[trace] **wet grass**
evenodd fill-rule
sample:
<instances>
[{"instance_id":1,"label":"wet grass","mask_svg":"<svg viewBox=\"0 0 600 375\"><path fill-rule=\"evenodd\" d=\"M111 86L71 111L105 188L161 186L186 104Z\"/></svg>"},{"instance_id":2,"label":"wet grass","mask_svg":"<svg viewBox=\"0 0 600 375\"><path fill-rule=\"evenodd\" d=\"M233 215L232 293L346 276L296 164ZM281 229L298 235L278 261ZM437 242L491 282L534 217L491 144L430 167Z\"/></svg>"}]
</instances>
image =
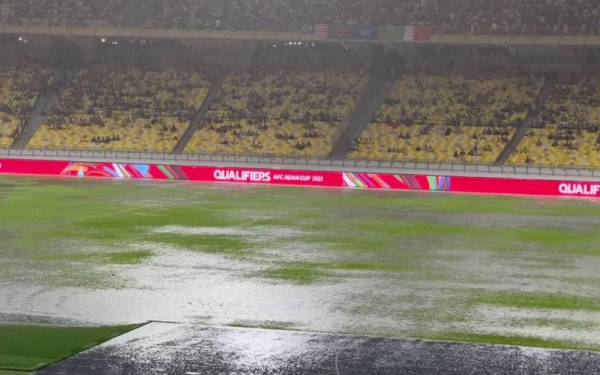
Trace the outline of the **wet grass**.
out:
<instances>
[{"instance_id":1,"label":"wet grass","mask_svg":"<svg viewBox=\"0 0 600 375\"><path fill-rule=\"evenodd\" d=\"M299 263L291 263L279 266L274 266L265 272L264 272L263 276L270 279L287 282L300 285L307 285L316 283L323 280L328 274L320 269L321 265L312 263L297 262Z\"/></svg>"},{"instance_id":2,"label":"wet grass","mask_svg":"<svg viewBox=\"0 0 600 375\"><path fill-rule=\"evenodd\" d=\"M164 233L159 234L153 234L147 237L148 241L158 244L164 244L187 250L193 251L242 257L251 253L253 244L246 240L238 237L216 236L186 235Z\"/></svg>"},{"instance_id":3,"label":"wet grass","mask_svg":"<svg viewBox=\"0 0 600 375\"><path fill-rule=\"evenodd\" d=\"M10 372L8 371L34 371L83 351L139 327L137 325L113 327L64 327L33 325L0 325L0 371Z\"/></svg>"},{"instance_id":4,"label":"wet grass","mask_svg":"<svg viewBox=\"0 0 600 375\"><path fill-rule=\"evenodd\" d=\"M498 335L472 334L461 332L454 332L435 336L417 337L413 337L419 339L453 342L483 344L509 346L529 347L549 349L578 350L583 350L600 351L600 346L592 346L572 341L562 340L552 340L536 337L508 336Z\"/></svg>"},{"instance_id":5,"label":"wet grass","mask_svg":"<svg viewBox=\"0 0 600 375\"><path fill-rule=\"evenodd\" d=\"M135 285L119 272L147 264L158 254L168 256L170 251L186 251L188 256L223 258L218 272L230 272L223 277L264 285L264 281L282 286L326 288L373 281L378 289L350 290L343 310L363 325L352 333L396 335L405 333L403 325L420 327L422 335L435 338L458 322L466 326L479 307L520 309L533 314L531 319L516 321L511 315L500 321L483 316L478 323L506 327L505 336L483 336L468 328L455 340L493 343L503 343L551 347L570 344L566 341L545 343L536 338L515 337L511 328L546 328L587 330L590 325L535 316L536 310L581 311L600 311L594 296L575 297L600 287L600 279L591 277L589 268L600 264L600 205L587 201L543 200L427 194L251 188L232 188L177 184L145 184L65 180L0 179L9 185L0 196L0 282L15 282L61 288L117 289ZM241 315L238 324L269 328L270 320L255 322ZM159 232L166 227L192 228L190 233ZM194 228L215 229L215 234L193 234ZM521 289L530 290L533 282L540 293L525 293ZM220 229L232 230L231 235L220 234ZM277 235L291 229L289 237Z\"/></svg>"},{"instance_id":6,"label":"wet grass","mask_svg":"<svg viewBox=\"0 0 600 375\"><path fill-rule=\"evenodd\" d=\"M388 272L408 272L414 269L411 264L407 263L394 264L394 263L366 262L343 262L339 263L335 263L328 266L328 268L349 271L365 271Z\"/></svg>"},{"instance_id":7,"label":"wet grass","mask_svg":"<svg viewBox=\"0 0 600 375\"><path fill-rule=\"evenodd\" d=\"M544 309L575 310L600 311L600 299L561 294L533 293L524 293L516 291L515 292L495 293L480 294L474 297L470 302L474 304L484 304L515 308L532 309Z\"/></svg>"},{"instance_id":8,"label":"wet grass","mask_svg":"<svg viewBox=\"0 0 600 375\"><path fill-rule=\"evenodd\" d=\"M304 285L319 283L326 279L330 281L340 280L341 276L334 271L345 272L359 272L368 275L374 272L395 274L400 273L413 272L416 268L412 263L395 263L399 260L396 258L396 262L384 263L380 261L367 261L341 262L296 262L280 263L272 266L259 275L269 279L288 282L293 284Z\"/></svg>"},{"instance_id":9,"label":"wet grass","mask_svg":"<svg viewBox=\"0 0 600 375\"><path fill-rule=\"evenodd\" d=\"M599 324L594 322L588 321L577 321L566 319L537 318L536 318L527 318L523 319L513 319L509 321L512 326L523 327L531 327L531 326L543 328L547 328L549 327L561 329L573 329L584 330L595 329Z\"/></svg>"},{"instance_id":10,"label":"wet grass","mask_svg":"<svg viewBox=\"0 0 600 375\"><path fill-rule=\"evenodd\" d=\"M28 371L24 371L8 370L4 370L0 369L0 375L26 375L33 374L32 372Z\"/></svg>"},{"instance_id":11,"label":"wet grass","mask_svg":"<svg viewBox=\"0 0 600 375\"><path fill-rule=\"evenodd\" d=\"M132 265L139 264L151 258L154 255L151 251L141 250L139 251L133 251L98 253L52 254L40 254L33 256L34 260L47 263L48 262L65 262L97 264L111 264Z\"/></svg>"},{"instance_id":12,"label":"wet grass","mask_svg":"<svg viewBox=\"0 0 600 375\"><path fill-rule=\"evenodd\" d=\"M131 251L127 252L115 253L109 255L110 263L115 264L125 264L130 265L139 264L145 261L153 256L153 253L150 251Z\"/></svg>"},{"instance_id":13,"label":"wet grass","mask_svg":"<svg viewBox=\"0 0 600 375\"><path fill-rule=\"evenodd\" d=\"M263 321L241 320L237 320L228 325L231 327L246 328L255 328L275 330L291 330L295 328L295 324L292 322L270 321Z\"/></svg>"}]
</instances>

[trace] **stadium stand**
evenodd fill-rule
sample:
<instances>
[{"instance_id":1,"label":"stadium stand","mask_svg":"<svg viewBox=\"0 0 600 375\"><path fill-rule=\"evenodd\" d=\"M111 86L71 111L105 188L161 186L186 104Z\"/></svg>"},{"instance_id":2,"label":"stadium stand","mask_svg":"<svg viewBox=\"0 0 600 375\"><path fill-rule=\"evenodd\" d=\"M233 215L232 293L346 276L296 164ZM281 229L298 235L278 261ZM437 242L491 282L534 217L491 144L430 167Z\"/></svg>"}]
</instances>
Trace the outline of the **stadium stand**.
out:
<instances>
[{"instance_id":1,"label":"stadium stand","mask_svg":"<svg viewBox=\"0 0 600 375\"><path fill-rule=\"evenodd\" d=\"M554 0L508 0L500 1L478 0L435 0L416 3L425 4L421 7L417 6L418 11L416 21L425 23L433 27L437 33L456 34L499 35L600 35L600 23L597 18L600 13L600 3L593 0L576 0L572 1Z\"/></svg>"},{"instance_id":2,"label":"stadium stand","mask_svg":"<svg viewBox=\"0 0 600 375\"><path fill-rule=\"evenodd\" d=\"M189 123L190 119L203 102L210 86L206 73L176 68L164 71L156 71L139 67L127 67L111 65L103 65L82 70L60 96L57 108L48 118L46 122L29 143L29 148L92 149L171 152Z\"/></svg>"},{"instance_id":3,"label":"stadium stand","mask_svg":"<svg viewBox=\"0 0 600 375\"><path fill-rule=\"evenodd\" d=\"M49 70L34 66L22 66L0 66L0 148L6 148L10 147L21 130L25 126L36 99L42 87L48 83Z\"/></svg>"},{"instance_id":4,"label":"stadium stand","mask_svg":"<svg viewBox=\"0 0 600 375\"><path fill-rule=\"evenodd\" d=\"M499 52L499 48L469 48L435 49L427 45L387 51L380 44L344 43L321 43L287 46L272 42L235 43L215 49L220 42L148 40L146 44L125 41L117 45L86 39L71 44L62 38L32 37L24 42L14 35L0 38L0 49L11 50L14 58L0 57L0 148L103 150L248 155L394 161L600 168L600 77L592 49L582 49L572 55L531 51L538 61L526 62L526 47L514 54ZM561 64L544 62L559 57Z\"/></svg>"},{"instance_id":5,"label":"stadium stand","mask_svg":"<svg viewBox=\"0 0 600 375\"><path fill-rule=\"evenodd\" d=\"M556 84L551 95L547 98L535 125L529 131L527 135L509 160L509 164L542 166L581 167L600 168L600 78L597 74L574 78Z\"/></svg>"},{"instance_id":6,"label":"stadium stand","mask_svg":"<svg viewBox=\"0 0 600 375\"><path fill-rule=\"evenodd\" d=\"M331 151L334 133L351 112L366 86L367 76L363 73L343 73L332 71L308 72L285 71L270 73L262 71L231 74L224 82L222 95L212 106L202 127L194 136L185 151L189 153L213 153L324 157Z\"/></svg>"},{"instance_id":7,"label":"stadium stand","mask_svg":"<svg viewBox=\"0 0 600 375\"><path fill-rule=\"evenodd\" d=\"M507 35L600 35L600 3L595 0L507 0L501 1L479 0L249 0L115 0L106 1L86 0L4 0L0 5L0 22L10 24L41 24L79 26L125 26L130 27L267 31L313 32L315 25L322 24L350 26L357 25L426 25L433 27L436 33L456 34ZM135 9L135 15L127 16L130 9Z\"/></svg>"},{"instance_id":8,"label":"stadium stand","mask_svg":"<svg viewBox=\"0 0 600 375\"><path fill-rule=\"evenodd\" d=\"M402 160L433 162L460 162L490 164L494 162L509 141L518 126L524 121L542 86L542 81L533 78L491 73L467 75L457 74L440 75L422 74L405 75L397 81L391 94L366 130L357 140L350 158L355 159Z\"/></svg>"},{"instance_id":9,"label":"stadium stand","mask_svg":"<svg viewBox=\"0 0 600 375\"><path fill-rule=\"evenodd\" d=\"M3 23L12 24L27 24L42 25L65 26L114 26L123 25L123 20L122 18L125 2L121 0L108 0L104 1L82 0L5 0L0 3L0 19Z\"/></svg>"}]
</instances>

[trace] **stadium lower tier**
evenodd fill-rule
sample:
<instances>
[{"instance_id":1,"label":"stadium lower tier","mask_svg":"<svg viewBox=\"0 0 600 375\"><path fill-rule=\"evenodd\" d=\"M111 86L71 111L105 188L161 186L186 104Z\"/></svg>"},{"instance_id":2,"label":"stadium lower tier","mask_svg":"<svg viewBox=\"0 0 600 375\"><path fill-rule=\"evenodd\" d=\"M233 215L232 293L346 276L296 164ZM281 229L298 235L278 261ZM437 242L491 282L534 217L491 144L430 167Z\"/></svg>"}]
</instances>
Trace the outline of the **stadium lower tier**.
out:
<instances>
[{"instance_id":1,"label":"stadium lower tier","mask_svg":"<svg viewBox=\"0 0 600 375\"><path fill-rule=\"evenodd\" d=\"M563 180L555 180L452 176L412 175L376 173L361 173L337 171L309 171L261 168L212 167L189 165L180 166L149 164L129 164L105 162L84 162L0 159L0 174L12 175L49 176L80 178L125 179L147 181L183 180L192 182L249 185L263 185L377 190L460 193L496 195L533 196L545 197L600 198L600 182L579 182Z\"/></svg>"},{"instance_id":2,"label":"stadium lower tier","mask_svg":"<svg viewBox=\"0 0 600 375\"><path fill-rule=\"evenodd\" d=\"M185 121L181 121L174 117L160 117L154 124L146 120L138 119L131 121L127 119L127 114L117 114L101 126L90 126L79 124L67 125L59 127L48 125L44 125L38 130L29 144L29 148L38 149L95 149L121 151L150 151L171 152L189 124Z\"/></svg>"},{"instance_id":3,"label":"stadium lower tier","mask_svg":"<svg viewBox=\"0 0 600 375\"><path fill-rule=\"evenodd\" d=\"M71 74L73 78L59 87L48 79L49 71L33 65L21 68L0 65L0 148L10 148L15 143L25 128L41 115L44 119L26 147L31 149L94 150L145 152L183 152L187 154L214 154L271 156L325 159L330 155L338 139L347 141L341 155L356 160L422 162L490 165L496 163L521 126L533 126L508 158L508 164L560 167L600 168L600 112L598 108L600 93L600 76L583 77L569 83L548 82L546 78L530 76L515 72L475 72L471 74L411 72L397 78L383 101L367 121L360 116L369 106L370 91L366 91L371 78L360 69L328 69L237 71L227 73L216 87L212 69L205 67L197 70L186 67L155 68L130 65L94 65ZM49 101L49 91L44 87L54 87L58 93L55 108L42 113L33 113L34 104ZM365 130L358 136L351 131L344 133L344 125L358 123ZM183 140L187 128L196 132Z\"/></svg>"},{"instance_id":4,"label":"stadium lower tier","mask_svg":"<svg viewBox=\"0 0 600 375\"><path fill-rule=\"evenodd\" d=\"M0 115L0 148L7 148L11 146L14 142L15 136L18 131L19 127L18 121L12 117L8 116L4 116L4 117Z\"/></svg>"},{"instance_id":5,"label":"stadium lower tier","mask_svg":"<svg viewBox=\"0 0 600 375\"><path fill-rule=\"evenodd\" d=\"M377 123L370 125L357 142L355 151L350 154L350 159L363 160L399 160L444 162L449 163L457 162L487 164L493 164L516 131L513 128L475 127L450 127L436 126L430 127L421 125L409 126L395 126Z\"/></svg>"},{"instance_id":6,"label":"stadium lower tier","mask_svg":"<svg viewBox=\"0 0 600 375\"><path fill-rule=\"evenodd\" d=\"M600 168L600 135L596 132L570 130L562 130L557 127L549 127L544 129L531 129L520 145L509 159L509 163L515 165L530 165L560 167L577 167L582 166L595 169Z\"/></svg>"},{"instance_id":7,"label":"stadium lower tier","mask_svg":"<svg viewBox=\"0 0 600 375\"><path fill-rule=\"evenodd\" d=\"M198 131L193 137L185 151L189 153L209 153L247 155L283 155L288 156L325 158L332 149L334 135L339 124L319 122L308 124L303 124L295 122L270 119L259 124L251 123L247 120L229 121L207 125Z\"/></svg>"}]
</instances>

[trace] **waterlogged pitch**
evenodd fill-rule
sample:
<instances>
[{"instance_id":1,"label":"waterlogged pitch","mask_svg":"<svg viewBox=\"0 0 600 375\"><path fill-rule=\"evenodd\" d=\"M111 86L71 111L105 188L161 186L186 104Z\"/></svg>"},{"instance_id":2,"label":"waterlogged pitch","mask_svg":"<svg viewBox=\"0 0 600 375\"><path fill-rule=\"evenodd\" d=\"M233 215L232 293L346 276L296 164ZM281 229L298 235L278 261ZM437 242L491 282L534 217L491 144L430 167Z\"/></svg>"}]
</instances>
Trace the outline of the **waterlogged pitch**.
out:
<instances>
[{"instance_id":1,"label":"waterlogged pitch","mask_svg":"<svg viewBox=\"0 0 600 375\"><path fill-rule=\"evenodd\" d=\"M589 201L543 200L400 193L381 193L189 185L180 183L150 184L69 180L35 180L19 178L1 178L0 189L0 321L54 320L94 325L119 325L153 320L305 330L559 348L598 349L600 345L600 205Z\"/></svg>"}]
</instances>

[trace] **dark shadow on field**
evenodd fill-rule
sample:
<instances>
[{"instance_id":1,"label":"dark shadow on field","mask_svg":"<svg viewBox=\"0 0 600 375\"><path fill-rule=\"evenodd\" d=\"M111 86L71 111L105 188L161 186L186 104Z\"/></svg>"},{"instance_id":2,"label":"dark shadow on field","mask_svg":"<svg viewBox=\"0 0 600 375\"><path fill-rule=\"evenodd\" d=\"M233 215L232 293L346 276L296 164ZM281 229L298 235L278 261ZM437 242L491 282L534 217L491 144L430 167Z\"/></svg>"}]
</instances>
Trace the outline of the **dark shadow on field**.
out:
<instances>
[{"instance_id":1,"label":"dark shadow on field","mask_svg":"<svg viewBox=\"0 0 600 375\"><path fill-rule=\"evenodd\" d=\"M292 374L374 374L446 375L489 374L600 374L600 354L589 352L571 352L496 346L488 346L335 335L315 333L238 328L209 328L197 326L162 323L153 323L116 340L84 353L60 364L39 372L40 375L78 374Z\"/></svg>"}]
</instances>

